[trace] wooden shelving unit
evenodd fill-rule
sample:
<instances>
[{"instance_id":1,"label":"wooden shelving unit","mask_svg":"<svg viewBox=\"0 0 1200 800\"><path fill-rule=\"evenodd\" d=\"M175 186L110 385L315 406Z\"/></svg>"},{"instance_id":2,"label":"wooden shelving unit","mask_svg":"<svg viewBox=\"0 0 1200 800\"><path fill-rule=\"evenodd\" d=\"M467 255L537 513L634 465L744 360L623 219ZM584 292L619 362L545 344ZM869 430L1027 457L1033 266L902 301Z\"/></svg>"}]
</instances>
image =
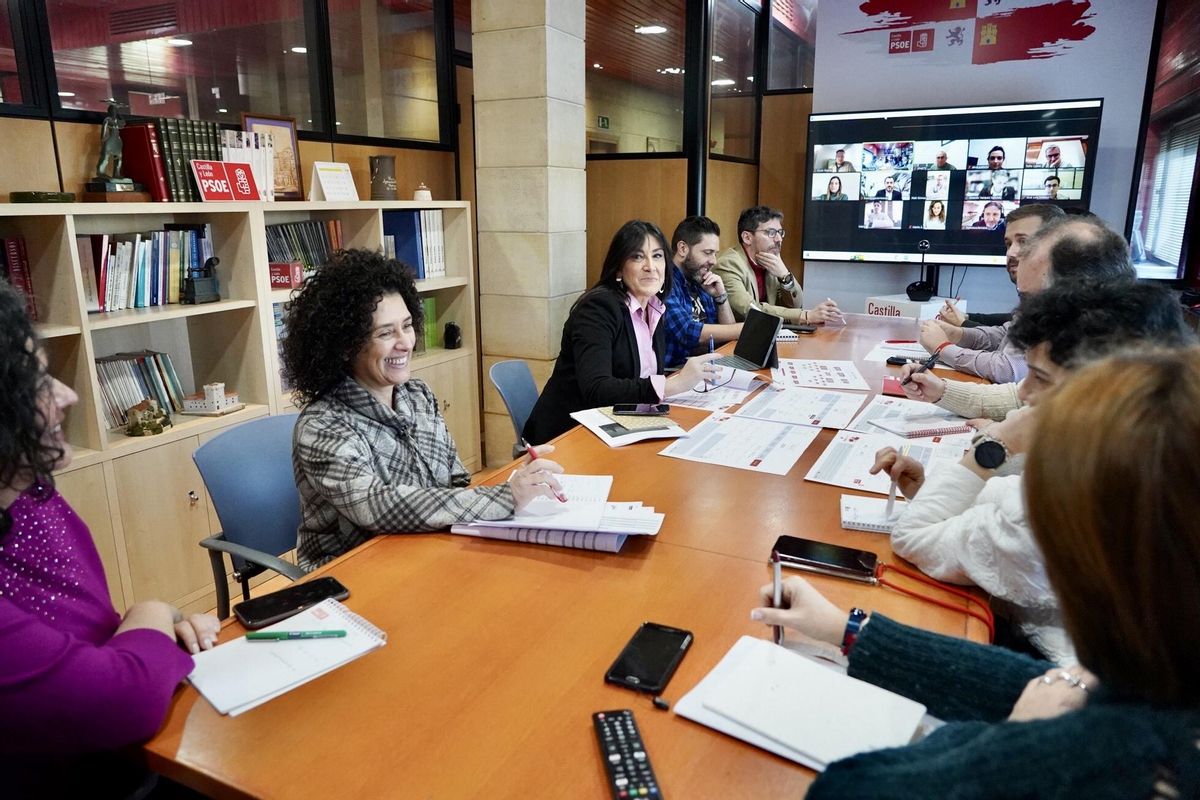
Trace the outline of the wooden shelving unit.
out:
<instances>
[{"instance_id":1,"label":"wooden shelving unit","mask_svg":"<svg viewBox=\"0 0 1200 800\"><path fill-rule=\"evenodd\" d=\"M190 455L201 443L227 429L253 418L295 410L280 381L273 306L287 301L292 291L270 289L265 225L286 222L340 219L346 247L381 249L384 211L438 208L443 212L447 276L417 282L420 293L437 298L437 331L453 320L463 329L463 347L446 351L439 341L413 360L413 373L433 387L467 468L481 467L479 361L469 204L457 202L255 203L5 204L0 210L0 236L24 236L40 319L36 326L53 373L74 388L81 399L63 424L75 452L71 465L55 476L60 488L89 525L105 565L118 609L148 598L165 599L188 610L206 610L215 604L208 558L197 542L221 529ZM167 223L211 223L222 299L206 305L175 305L87 314L75 236L152 231ZM130 437L106 426L94 359L141 348L169 352L186 391L198 391L206 382L221 381L238 392L247 407L222 417L176 415L173 426L155 437Z\"/></svg>"}]
</instances>

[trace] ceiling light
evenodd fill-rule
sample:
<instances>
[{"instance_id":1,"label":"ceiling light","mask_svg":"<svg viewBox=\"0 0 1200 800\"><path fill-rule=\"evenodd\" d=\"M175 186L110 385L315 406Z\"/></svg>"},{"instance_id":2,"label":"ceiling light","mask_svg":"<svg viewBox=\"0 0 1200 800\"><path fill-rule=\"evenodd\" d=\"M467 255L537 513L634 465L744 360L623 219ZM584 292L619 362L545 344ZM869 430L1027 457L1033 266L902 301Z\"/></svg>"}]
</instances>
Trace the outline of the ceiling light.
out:
<instances>
[{"instance_id":1,"label":"ceiling light","mask_svg":"<svg viewBox=\"0 0 1200 800\"><path fill-rule=\"evenodd\" d=\"M74 92L64 91L60 91L57 93L59 97L67 98L76 96Z\"/></svg>"},{"instance_id":2,"label":"ceiling light","mask_svg":"<svg viewBox=\"0 0 1200 800\"><path fill-rule=\"evenodd\" d=\"M677 67L667 67L657 71L666 74L670 74L672 75L681 74L684 72L683 68Z\"/></svg>"},{"instance_id":3,"label":"ceiling light","mask_svg":"<svg viewBox=\"0 0 1200 800\"><path fill-rule=\"evenodd\" d=\"M595 69L603 69L602 65L601 64L597 62L598 63L593 63L592 66Z\"/></svg>"},{"instance_id":4,"label":"ceiling light","mask_svg":"<svg viewBox=\"0 0 1200 800\"><path fill-rule=\"evenodd\" d=\"M303 46L296 46L291 48L291 53L302 54L307 54L307 48Z\"/></svg>"},{"instance_id":5,"label":"ceiling light","mask_svg":"<svg viewBox=\"0 0 1200 800\"><path fill-rule=\"evenodd\" d=\"M724 78L713 80L711 83L712 86L730 86L735 84L735 81L732 79Z\"/></svg>"},{"instance_id":6,"label":"ceiling light","mask_svg":"<svg viewBox=\"0 0 1200 800\"><path fill-rule=\"evenodd\" d=\"M194 43L190 40L181 38L171 38L166 41L167 44L174 47L183 47L190 46Z\"/></svg>"},{"instance_id":7,"label":"ceiling light","mask_svg":"<svg viewBox=\"0 0 1200 800\"><path fill-rule=\"evenodd\" d=\"M711 58L713 62L720 63L724 61L723 57L722 57L718 55L713 55Z\"/></svg>"},{"instance_id":8,"label":"ceiling light","mask_svg":"<svg viewBox=\"0 0 1200 800\"><path fill-rule=\"evenodd\" d=\"M219 108L217 109L218 113L228 113L228 109L226 108Z\"/></svg>"},{"instance_id":9,"label":"ceiling light","mask_svg":"<svg viewBox=\"0 0 1200 800\"><path fill-rule=\"evenodd\" d=\"M747 76L746 80L753 82L754 80L754 76Z\"/></svg>"},{"instance_id":10,"label":"ceiling light","mask_svg":"<svg viewBox=\"0 0 1200 800\"><path fill-rule=\"evenodd\" d=\"M634 32L638 34L648 35L665 33L669 30L661 25L646 25L635 27Z\"/></svg>"}]
</instances>

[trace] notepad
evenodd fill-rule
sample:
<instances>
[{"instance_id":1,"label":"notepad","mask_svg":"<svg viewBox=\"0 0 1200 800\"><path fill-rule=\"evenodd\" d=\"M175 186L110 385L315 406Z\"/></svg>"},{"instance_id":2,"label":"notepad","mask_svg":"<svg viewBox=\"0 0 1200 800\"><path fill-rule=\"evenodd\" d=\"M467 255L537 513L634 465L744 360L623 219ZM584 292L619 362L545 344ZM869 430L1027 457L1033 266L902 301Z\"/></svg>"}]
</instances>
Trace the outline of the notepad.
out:
<instances>
[{"instance_id":1,"label":"notepad","mask_svg":"<svg viewBox=\"0 0 1200 800\"><path fill-rule=\"evenodd\" d=\"M267 627L263 631L346 630L345 638L312 639L264 642L253 642L240 637L194 656L195 668L188 678L193 685L220 713L236 716L348 663L386 644L386 634L336 600L328 599L283 621Z\"/></svg>"},{"instance_id":2,"label":"notepad","mask_svg":"<svg viewBox=\"0 0 1200 800\"><path fill-rule=\"evenodd\" d=\"M923 415L869 420L871 424L881 429L906 438L919 438L949 435L974 432L973 428L964 421L947 419L944 415Z\"/></svg>"},{"instance_id":3,"label":"notepad","mask_svg":"<svg viewBox=\"0 0 1200 800\"><path fill-rule=\"evenodd\" d=\"M871 684L853 678L765 640L744 635L704 679L676 704L675 713L819 771L833 762L863 752L908 744L918 732L926 709L921 704Z\"/></svg>"},{"instance_id":4,"label":"notepad","mask_svg":"<svg viewBox=\"0 0 1200 800\"><path fill-rule=\"evenodd\" d=\"M850 495L841 495L840 503L841 513L841 528L851 530L857 530L890 534L894 528L895 522L906 505L904 501L896 500L891 517L886 514L887 500Z\"/></svg>"}]
</instances>

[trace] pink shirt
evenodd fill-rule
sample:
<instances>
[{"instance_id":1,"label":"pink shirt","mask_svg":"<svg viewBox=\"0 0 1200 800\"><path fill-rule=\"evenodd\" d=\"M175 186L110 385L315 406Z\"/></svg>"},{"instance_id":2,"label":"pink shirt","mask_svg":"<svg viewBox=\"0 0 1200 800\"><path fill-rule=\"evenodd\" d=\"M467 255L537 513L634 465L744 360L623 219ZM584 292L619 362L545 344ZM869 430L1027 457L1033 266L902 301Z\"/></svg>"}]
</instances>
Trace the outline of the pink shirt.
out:
<instances>
[{"instance_id":1,"label":"pink shirt","mask_svg":"<svg viewBox=\"0 0 1200 800\"><path fill-rule=\"evenodd\" d=\"M632 295L627 293L626 302L632 318L641 369L639 377L650 379L660 401L665 397L665 376L658 374L657 358L653 346L653 334L665 311L665 305L659 297L652 296L643 310L640 304Z\"/></svg>"}]
</instances>

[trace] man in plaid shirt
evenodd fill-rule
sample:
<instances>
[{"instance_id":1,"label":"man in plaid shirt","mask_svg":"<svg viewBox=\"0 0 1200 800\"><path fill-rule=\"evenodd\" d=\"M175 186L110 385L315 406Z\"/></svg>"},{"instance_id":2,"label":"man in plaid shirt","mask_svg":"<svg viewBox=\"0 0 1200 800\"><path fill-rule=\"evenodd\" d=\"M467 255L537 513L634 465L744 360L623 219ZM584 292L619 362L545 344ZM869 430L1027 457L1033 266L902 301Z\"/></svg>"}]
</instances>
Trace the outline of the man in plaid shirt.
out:
<instances>
[{"instance_id":1,"label":"man in plaid shirt","mask_svg":"<svg viewBox=\"0 0 1200 800\"><path fill-rule=\"evenodd\" d=\"M679 223L672 237L673 282L671 291L665 298L666 310L662 321L665 327L665 367L678 367L690 356L711 344L715 346L737 339L743 324L735 322L722 279L712 271L719 251L719 227L713 220L702 216L689 216Z\"/></svg>"}]
</instances>

